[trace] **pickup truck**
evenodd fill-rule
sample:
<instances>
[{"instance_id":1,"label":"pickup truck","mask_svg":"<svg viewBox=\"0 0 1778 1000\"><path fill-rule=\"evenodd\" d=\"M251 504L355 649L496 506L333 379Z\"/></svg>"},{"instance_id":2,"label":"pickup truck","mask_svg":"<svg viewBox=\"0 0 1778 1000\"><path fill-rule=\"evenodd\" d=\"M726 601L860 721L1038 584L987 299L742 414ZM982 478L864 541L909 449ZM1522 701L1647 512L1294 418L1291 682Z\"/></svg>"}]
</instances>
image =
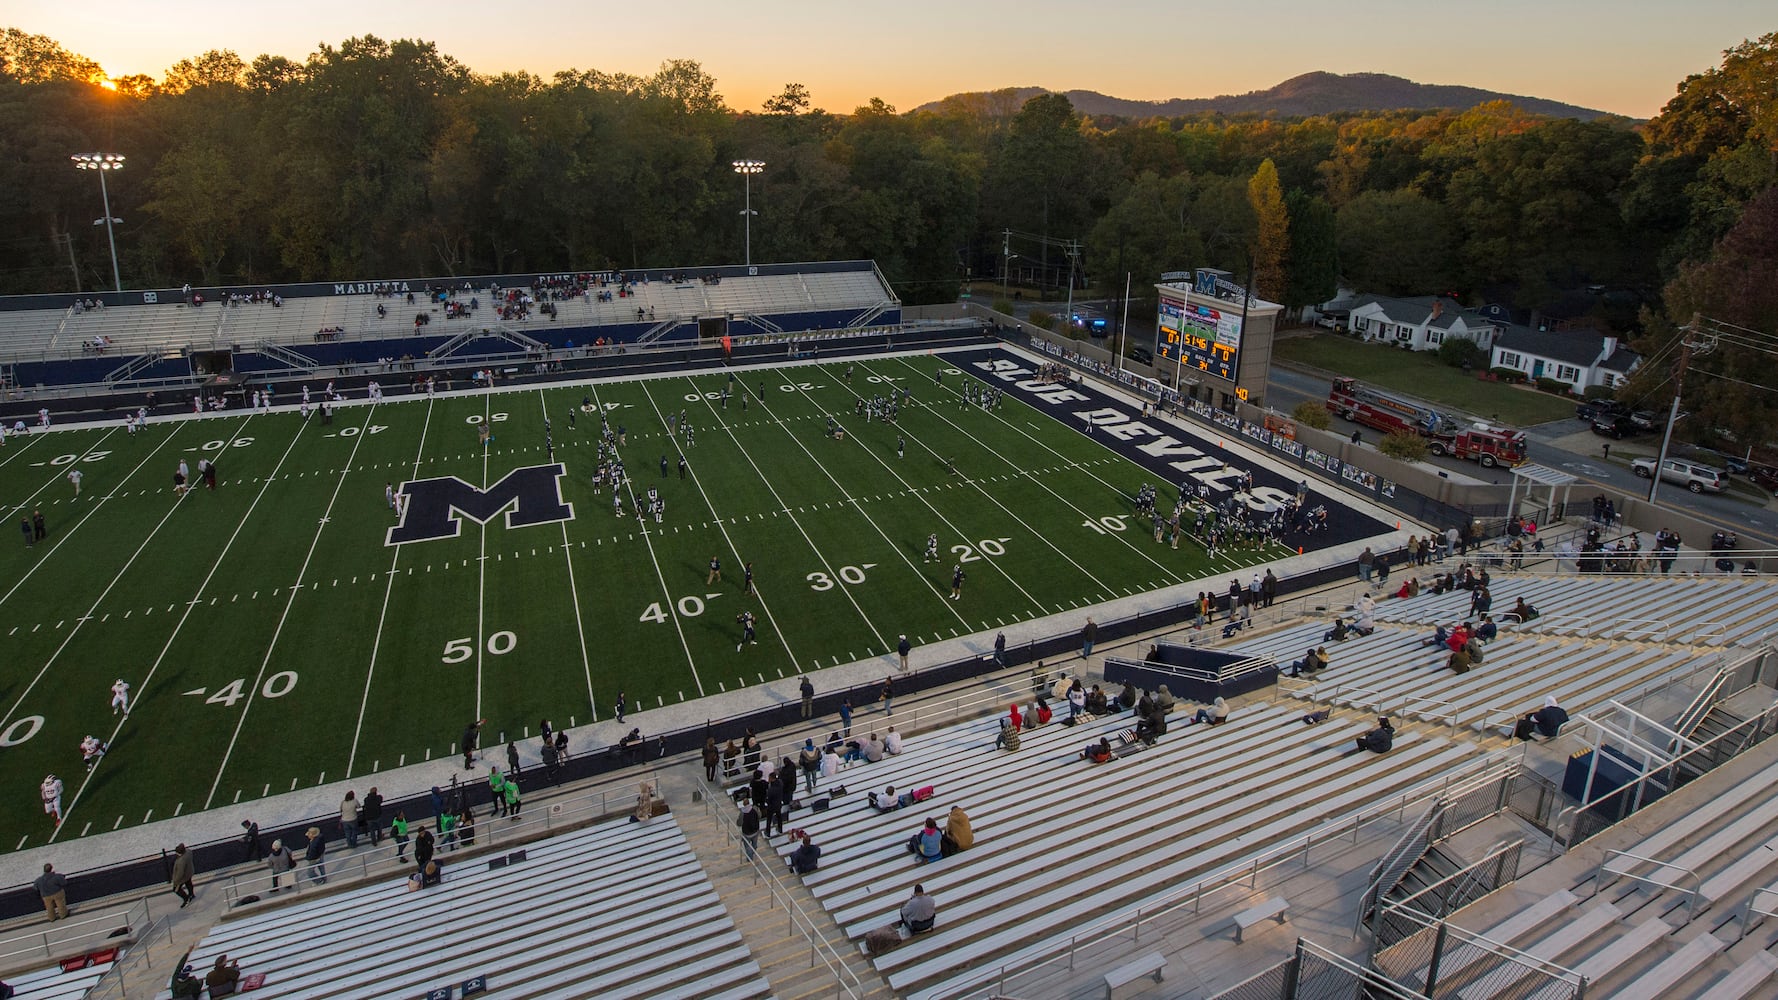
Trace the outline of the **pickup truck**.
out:
<instances>
[{"instance_id":1,"label":"pickup truck","mask_svg":"<svg viewBox=\"0 0 1778 1000\"><path fill-rule=\"evenodd\" d=\"M1588 400L1577 405L1575 413L1577 419L1591 423L1597 421L1611 421L1619 417L1629 418L1632 410L1626 405L1610 398L1599 400Z\"/></svg>"}]
</instances>

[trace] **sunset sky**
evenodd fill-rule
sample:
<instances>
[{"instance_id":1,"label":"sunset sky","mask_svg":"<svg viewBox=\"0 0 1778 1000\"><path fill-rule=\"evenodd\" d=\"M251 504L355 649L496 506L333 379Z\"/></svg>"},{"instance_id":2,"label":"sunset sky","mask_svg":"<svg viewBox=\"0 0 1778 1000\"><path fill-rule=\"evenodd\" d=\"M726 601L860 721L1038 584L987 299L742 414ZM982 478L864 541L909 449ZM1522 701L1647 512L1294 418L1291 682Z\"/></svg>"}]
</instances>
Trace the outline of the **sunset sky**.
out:
<instances>
[{"instance_id":1,"label":"sunset sky","mask_svg":"<svg viewBox=\"0 0 1778 1000\"><path fill-rule=\"evenodd\" d=\"M113 76L141 73L160 78L171 63L213 49L232 49L248 61L264 52L302 60L316 45L362 34L426 39L479 73L524 69L545 77L565 67L648 74L667 58L695 59L714 77L731 108L754 109L792 80L808 86L816 106L843 113L877 96L904 110L954 92L1022 85L1093 90L1128 99L1201 97L1263 89L1304 71L1384 72L1428 83L1458 84L1553 99L1640 118L1654 115L1684 77L1718 64L1722 49L1778 28L1771 0L1693 0L1683 5L1642 0L1490 0L1484 3L1394 0L1261 0L1215 5L1155 0L1067 3L1054 0L871 3L782 0L677 0L664 4L594 4L544 0L515 4L464 3L459 0L310 0L297 4L242 0L8 0L3 24L55 38L69 49L99 61Z\"/></svg>"}]
</instances>

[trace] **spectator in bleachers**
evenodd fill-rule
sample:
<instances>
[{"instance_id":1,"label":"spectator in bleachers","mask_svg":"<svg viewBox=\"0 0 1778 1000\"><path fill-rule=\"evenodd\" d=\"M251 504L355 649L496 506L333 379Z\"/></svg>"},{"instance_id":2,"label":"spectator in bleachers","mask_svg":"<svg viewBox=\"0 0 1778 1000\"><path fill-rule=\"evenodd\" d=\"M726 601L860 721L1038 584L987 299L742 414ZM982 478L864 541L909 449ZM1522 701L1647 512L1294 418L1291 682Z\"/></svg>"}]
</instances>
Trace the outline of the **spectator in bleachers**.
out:
<instances>
[{"instance_id":1,"label":"spectator in bleachers","mask_svg":"<svg viewBox=\"0 0 1778 1000\"><path fill-rule=\"evenodd\" d=\"M1380 717L1378 721L1378 727L1356 739L1358 749L1362 751L1366 750L1380 754L1387 752L1392 748L1395 731L1390 719L1386 717Z\"/></svg>"},{"instance_id":2,"label":"spectator in bleachers","mask_svg":"<svg viewBox=\"0 0 1778 1000\"><path fill-rule=\"evenodd\" d=\"M878 763L883 759L884 753L882 743L873 731L861 745L861 753L864 760L869 763Z\"/></svg>"},{"instance_id":3,"label":"spectator in bleachers","mask_svg":"<svg viewBox=\"0 0 1778 1000\"><path fill-rule=\"evenodd\" d=\"M1307 650L1304 657L1294 662L1288 674L1292 677L1297 677L1304 673L1314 673L1326 668L1329 662L1324 646L1316 648L1311 648Z\"/></svg>"},{"instance_id":4,"label":"spectator in bleachers","mask_svg":"<svg viewBox=\"0 0 1778 1000\"><path fill-rule=\"evenodd\" d=\"M1073 724L1085 708L1086 700L1086 692L1080 681L1076 678L1069 688L1067 694L1067 701L1069 712L1068 723ZM1044 714L1048 714L1048 709L1039 698L1039 704L1042 708ZM1049 720L1040 718L1039 723Z\"/></svg>"},{"instance_id":5,"label":"spectator in bleachers","mask_svg":"<svg viewBox=\"0 0 1778 1000\"><path fill-rule=\"evenodd\" d=\"M1024 728L1023 721L1023 715L1019 704L1015 703L1010 706L1008 717L1008 723L1014 730L1021 730Z\"/></svg>"},{"instance_id":6,"label":"spectator in bleachers","mask_svg":"<svg viewBox=\"0 0 1778 1000\"><path fill-rule=\"evenodd\" d=\"M750 798L742 800L738 821L741 832L744 854L744 860L754 860L757 852L757 841L760 829L760 817Z\"/></svg>"},{"instance_id":7,"label":"spectator in bleachers","mask_svg":"<svg viewBox=\"0 0 1778 1000\"><path fill-rule=\"evenodd\" d=\"M1087 692L1087 711L1096 716L1103 716L1109 713L1109 701L1106 695L1099 685L1095 685Z\"/></svg>"},{"instance_id":8,"label":"spectator in bleachers","mask_svg":"<svg viewBox=\"0 0 1778 1000\"><path fill-rule=\"evenodd\" d=\"M640 782L637 803L629 822L643 822L653 817L655 806L654 788L652 782Z\"/></svg>"},{"instance_id":9,"label":"spectator in bleachers","mask_svg":"<svg viewBox=\"0 0 1778 1000\"><path fill-rule=\"evenodd\" d=\"M457 818L457 833L458 841L465 847L473 847L475 840L475 815L472 807L469 803L465 802L462 809Z\"/></svg>"},{"instance_id":10,"label":"spectator in bleachers","mask_svg":"<svg viewBox=\"0 0 1778 1000\"><path fill-rule=\"evenodd\" d=\"M1476 588L1472 595L1470 607L1470 615L1474 616L1491 611L1491 594L1487 585L1481 585Z\"/></svg>"},{"instance_id":11,"label":"spectator in bleachers","mask_svg":"<svg viewBox=\"0 0 1778 1000\"><path fill-rule=\"evenodd\" d=\"M903 744L901 736L891 724L884 738L883 745L885 755L892 756L899 755L903 750Z\"/></svg>"},{"instance_id":12,"label":"spectator in bleachers","mask_svg":"<svg viewBox=\"0 0 1778 1000\"><path fill-rule=\"evenodd\" d=\"M1356 604L1357 620L1354 627L1361 636L1367 636L1373 633L1375 629L1375 615L1376 601L1368 592L1361 596Z\"/></svg>"},{"instance_id":13,"label":"spectator in bleachers","mask_svg":"<svg viewBox=\"0 0 1778 1000\"><path fill-rule=\"evenodd\" d=\"M1344 642L1348 636L1348 629L1343 618L1337 616L1335 625L1323 635L1323 641Z\"/></svg>"},{"instance_id":14,"label":"spectator in bleachers","mask_svg":"<svg viewBox=\"0 0 1778 1000\"><path fill-rule=\"evenodd\" d=\"M1527 715L1524 721L1531 723L1537 733L1547 739L1554 739L1558 737L1562 726L1569 721L1569 714L1559 705L1555 695L1548 695L1545 700L1543 707ZM1529 740L1529 733L1520 737Z\"/></svg>"},{"instance_id":15,"label":"spectator in bleachers","mask_svg":"<svg viewBox=\"0 0 1778 1000\"><path fill-rule=\"evenodd\" d=\"M430 830L422 827L416 835L414 846L415 863L418 868L422 868L433 859L435 851L435 839Z\"/></svg>"},{"instance_id":16,"label":"spectator in bleachers","mask_svg":"<svg viewBox=\"0 0 1778 1000\"><path fill-rule=\"evenodd\" d=\"M1522 596L1517 599L1511 613L1518 617L1521 622L1528 622L1539 617L1540 613L1536 608L1528 604Z\"/></svg>"},{"instance_id":17,"label":"spectator in bleachers","mask_svg":"<svg viewBox=\"0 0 1778 1000\"><path fill-rule=\"evenodd\" d=\"M785 805L785 812L788 816L790 805L796 799L797 771L792 758L786 757L776 773L776 778L781 788L782 795Z\"/></svg>"},{"instance_id":18,"label":"spectator in bleachers","mask_svg":"<svg viewBox=\"0 0 1778 1000\"><path fill-rule=\"evenodd\" d=\"M773 827L777 826L777 832L782 835L785 809L788 800L784 796L782 784L776 780L766 779L766 793L764 801L763 821L766 835L769 839L773 834Z\"/></svg>"},{"instance_id":19,"label":"spectator in bleachers","mask_svg":"<svg viewBox=\"0 0 1778 1000\"><path fill-rule=\"evenodd\" d=\"M1033 708L1027 717L1027 728L1044 725L1053 720L1053 713L1045 698L1039 695ZM1081 694L1084 706L1085 693L1082 689ZM1070 699L1074 694L1071 689ZM1071 710L1071 718L1075 717Z\"/></svg>"},{"instance_id":20,"label":"spectator in bleachers","mask_svg":"<svg viewBox=\"0 0 1778 1000\"><path fill-rule=\"evenodd\" d=\"M306 871L311 882L315 884L324 884L326 880L325 859L326 844L320 828L311 826L306 833L308 841L305 851Z\"/></svg>"},{"instance_id":21,"label":"spectator in bleachers","mask_svg":"<svg viewBox=\"0 0 1778 1000\"><path fill-rule=\"evenodd\" d=\"M907 844L908 850L915 855L919 863L932 863L942 859L942 832L934 818L927 817L922 828L911 836Z\"/></svg>"},{"instance_id":22,"label":"spectator in bleachers","mask_svg":"<svg viewBox=\"0 0 1778 1000\"><path fill-rule=\"evenodd\" d=\"M429 861L424 866L408 876L407 887L408 891L414 891L438 885L442 882L442 869L436 861Z\"/></svg>"},{"instance_id":23,"label":"spectator in bleachers","mask_svg":"<svg viewBox=\"0 0 1778 1000\"><path fill-rule=\"evenodd\" d=\"M205 976L205 983L212 997L224 996L235 991L238 986L241 976L238 959L232 962L226 954L218 956L213 967Z\"/></svg>"},{"instance_id":24,"label":"spectator in bleachers","mask_svg":"<svg viewBox=\"0 0 1778 1000\"><path fill-rule=\"evenodd\" d=\"M1138 703L1137 693L1132 683L1126 681L1113 707L1117 711L1131 711L1135 709Z\"/></svg>"},{"instance_id":25,"label":"spectator in bleachers","mask_svg":"<svg viewBox=\"0 0 1778 1000\"><path fill-rule=\"evenodd\" d=\"M930 931L936 923L936 901L926 893L922 884L916 884L913 891L913 896L901 907L899 924L912 935Z\"/></svg>"},{"instance_id":26,"label":"spectator in bleachers","mask_svg":"<svg viewBox=\"0 0 1778 1000\"><path fill-rule=\"evenodd\" d=\"M1451 652L1448 656L1445 664L1446 668L1459 675L1467 673L1471 668L1473 660L1467 644Z\"/></svg>"},{"instance_id":27,"label":"spectator in bleachers","mask_svg":"<svg viewBox=\"0 0 1778 1000\"><path fill-rule=\"evenodd\" d=\"M996 739L995 745L997 749L1004 749L1010 752L1019 750L1020 741L1019 728L1011 723L1010 719L1002 719L999 733Z\"/></svg>"},{"instance_id":28,"label":"spectator in bleachers","mask_svg":"<svg viewBox=\"0 0 1778 1000\"><path fill-rule=\"evenodd\" d=\"M802 772L806 789L811 795L815 792L820 774L821 758L821 753L814 745L812 738L807 738L804 746L799 752L797 762L798 769Z\"/></svg>"},{"instance_id":29,"label":"spectator in bleachers","mask_svg":"<svg viewBox=\"0 0 1778 1000\"><path fill-rule=\"evenodd\" d=\"M398 850L398 862L405 861L405 852L409 839L409 826L404 811L398 810L391 824L391 836L396 842Z\"/></svg>"},{"instance_id":30,"label":"spectator in bleachers","mask_svg":"<svg viewBox=\"0 0 1778 1000\"><path fill-rule=\"evenodd\" d=\"M1498 628L1497 624L1490 615L1482 615L1482 621L1476 629L1473 638L1484 643L1493 640L1498 636Z\"/></svg>"},{"instance_id":31,"label":"spectator in bleachers","mask_svg":"<svg viewBox=\"0 0 1778 1000\"><path fill-rule=\"evenodd\" d=\"M724 778L732 780L738 772L738 763L741 753L737 744L731 739L723 750L722 757Z\"/></svg>"},{"instance_id":32,"label":"spectator in bleachers","mask_svg":"<svg viewBox=\"0 0 1778 1000\"><path fill-rule=\"evenodd\" d=\"M169 982L170 995L175 998L186 997L201 997L204 990L204 982L196 976L194 965L183 964L183 956L180 962L176 964L174 972ZM189 952L184 957L189 957Z\"/></svg>"},{"instance_id":33,"label":"spectator in bleachers","mask_svg":"<svg viewBox=\"0 0 1778 1000\"><path fill-rule=\"evenodd\" d=\"M345 794L339 809L340 822L343 835L349 848L356 848L358 836L360 808L354 790L348 790Z\"/></svg>"},{"instance_id":34,"label":"spectator in bleachers","mask_svg":"<svg viewBox=\"0 0 1778 1000\"><path fill-rule=\"evenodd\" d=\"M1447 637L1445 644L1447 648L1454 652L1465 647L1470 639L1470 625L1466 622L1455 625Z\"/></svg>"},{"instance_id":35,"label":"spectator in bleachers","mask_svg":"<svg viewBox=\"0 0 1778 1000\"><path fill-rule=\"evenodd\" d=\"M1095 742L1089 742L1079 755L1084 759L1097 763L1102 763L1110 761L1114 755L1107 738L1102 737Z\"/></svg>"},{"instance_id":36,"label":"spectator in bleachers","mask_svg":"<svg viewBox=\"0 0 1778 1000\"><path fill-rule=\"evenodd\" d=\"M867 797L869 804L879 812L893 811L911 803L912 797L907 794L897 795L894 785L888 785L882 793L869 793Z\"/></svg>"},{"instance_id":37,"label":"spectator in bleachers","mask_svg":"<svg viewBox=\"0 0 1778 1000\"><path fill-rule=\"evenodd\" d=\"M805 875L818 870L821 848L813 844L809 835L805 833L801 838L801 843L791 856L789 863L791 868L796 874Z\"/></svg>"},{"instance_id":38,"label":"spectator in bleachers","mask_svg":"<svg viewBox=\"0 0 1778 1000\"><path fill-rule=\"evenodd\" d=\"M948 857L971 848L974 843L974 835L969 817L961 807L953 805L949 811L941 836L941 855Z\"/></svg>"},{"instance_id":39,"label":"spectator in bleachers","mask_svg":"<svg viewBox=\"0 0 1778 1000\"><path fill-rule=\"evenodd\" d=\"M1220 725L1227 721L1229 713L1229 707L1223 697L1217 696L1211 705L1199 708L1187 724L1207 723L1213 725Z\"/></svg>"}]
</instances>

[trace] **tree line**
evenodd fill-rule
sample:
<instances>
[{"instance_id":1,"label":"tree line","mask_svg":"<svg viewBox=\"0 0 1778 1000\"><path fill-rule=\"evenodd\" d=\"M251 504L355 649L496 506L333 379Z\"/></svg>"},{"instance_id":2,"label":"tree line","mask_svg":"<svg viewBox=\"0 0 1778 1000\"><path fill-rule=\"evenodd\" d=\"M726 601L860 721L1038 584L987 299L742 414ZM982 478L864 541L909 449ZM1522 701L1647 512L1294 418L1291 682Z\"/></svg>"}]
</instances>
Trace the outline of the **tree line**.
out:
<instances>
[{"instance_id":1,"label":"tree line","mask_svg":"<svg viewBox=\"0 0 1778 1000\"><path fill-rule=\"evenodd\" d=\"M1778 176L1778 32L1728 49L1719 65L1683 80L1656 119L1553 120L1499 102L1461 110L1348 113L1299 118L1247 115L1135 120L1081 116L1061 94L1016 103L1008 92L945 101L934 110L903 114L878 99L845 115L815 108L805 87L792 83L757 110L732 109L696 61L669 61L648 77L589 70L479 75L425 41L359 37L319 47L303 61L214 50L176 63L161 77L108 78L100 66L47 38L9 28L0 39L0 125L9 139L0 170L0 293L108 288L110 268L94 179L70 168L70 153L125 153L127 166L109 185L125 285L162 286L720 264L742 258L741 185L731 160L764 160L751 188L755 260L875 259L906 303L952 301L969 282L996 280L1007 263L1003 230L1081 244L1081 274L1103 292L1120 291L1127 272L1139 291L1166 270L1210 265L1251 277L1258 293L1296 308L1331 299L1336 285L1393 294L1445 293L1534 309L1583 284L1623 290L1601 304L1603 324L1647 338L1651 353L1687 319L1694 301L1725 296L1759 241L1742 239L1724 265L1725 239ZM1752 301L1724 318L1771 331Z\"/></svg>"}]
</instances>

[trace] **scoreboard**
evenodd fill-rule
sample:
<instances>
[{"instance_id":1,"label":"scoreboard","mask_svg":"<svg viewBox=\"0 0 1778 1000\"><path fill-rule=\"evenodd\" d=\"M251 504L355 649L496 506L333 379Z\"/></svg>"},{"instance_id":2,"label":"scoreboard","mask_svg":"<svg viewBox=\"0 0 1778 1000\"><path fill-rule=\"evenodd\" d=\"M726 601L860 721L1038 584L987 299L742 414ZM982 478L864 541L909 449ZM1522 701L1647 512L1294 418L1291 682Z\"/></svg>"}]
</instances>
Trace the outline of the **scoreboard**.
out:
<instances>
[{"instance_id":1,"label":"scoreboard","mask_svg":"<svg viewBox=\"0 0 1778 1000\"><path fill-rule=\"evenodd\" d=\"M1232 312L1164 296L1160 300L1155 353L1158 367L1162 358L1175 362L1192 371L1205 373L1232 382L1236 381L1239 365L1241 318L1238 310Z\"/></svg>"}]
</instances>

